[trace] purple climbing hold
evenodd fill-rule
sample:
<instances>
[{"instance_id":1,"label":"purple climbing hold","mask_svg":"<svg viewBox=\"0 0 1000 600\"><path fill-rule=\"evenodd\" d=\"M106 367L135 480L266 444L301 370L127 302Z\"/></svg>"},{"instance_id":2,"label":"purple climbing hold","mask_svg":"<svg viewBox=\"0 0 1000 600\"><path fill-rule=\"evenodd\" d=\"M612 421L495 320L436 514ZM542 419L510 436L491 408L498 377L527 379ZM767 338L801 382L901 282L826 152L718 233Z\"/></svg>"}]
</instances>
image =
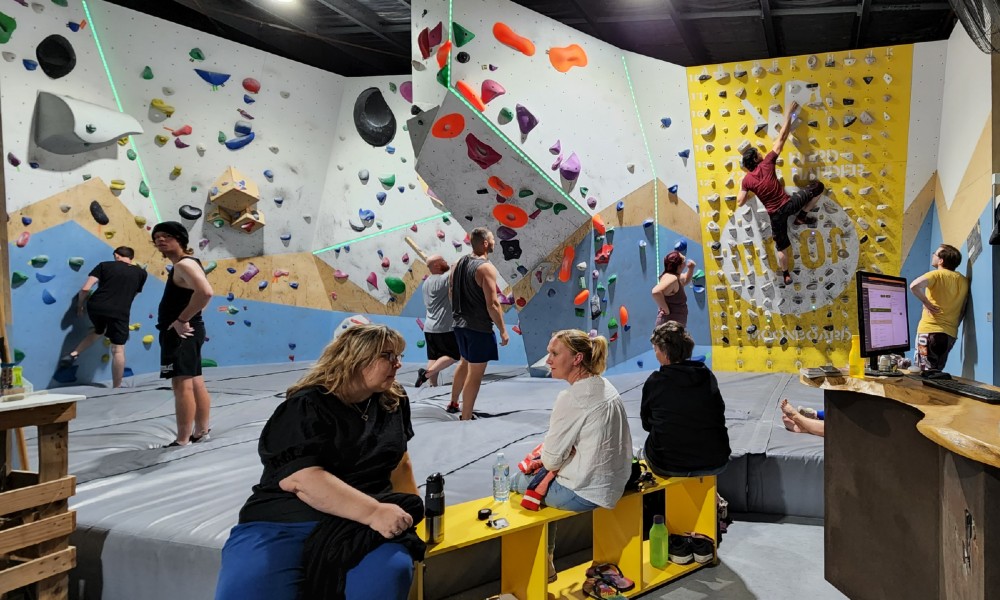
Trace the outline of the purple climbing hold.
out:
<instances>
[{"instance_id":1,"label":"purple climbing hold","mask_svg":"<svg viewBox=\"0 0 1000 600\"><path fill-rule=\"evenodd\" d=\"M562 154L559 154L551 166L551 170L556 170L560 167L563 160L563 158Z\"/></svg>"},{"instance_id":2,"label":"purple climbing hold","mask_svg":"<svg viewBox=\"0 0 1000 600\"><path fill-rule=\"evenodd\" d=\"M517 231L513 229L506 226L500 226L497 230L497 237L503 241L514 239L517 235Z\"/></svg>"},{"instance_id":3,"label":"purple climbing hold","mask_svg":"<svg viewBox=\"0 0 1000 600\"><path fill-rule=\"evenodd\" d=\"M367 283L374 287L376 289L378 289L378 278L374 272L370 272L370 273L366 279Z\"/></svg>"},{"instance_id":4,"label":"purple climbing hold","mask_svg":"<svg viewBox=\"0 0 1000 600\"><path fill-rule=\"evenodd\" d=\"M668 189L669 193L674 194L676 194L678 190L679 189L677 184L674 184L668 187Z\"/></svg>"},{"instance_id":5,"label":"purple climbing hold","mask_svg":"<svg viewBox=\"0 0 1000 600\"><path fill-rule=\"evenodd\" d=\"M687 240L683 238L674 244L674 249L682 254L686 252L688 247L688 243Z\"/></svg>"},{"instance_id":6,"label":"purple climbing hold","mask_svg":"<svg viewBox=\"0 0 1000 600\"><path fill-rule=\"evenodd\" d=\"M685 159L690 157L690 151L689 149L685 149L679 152L678 151L678 156Z\"/></svg>"},{"instance_id":7,"label":"purple climbing hold","mask_svg":"<svg viewBox=\"0 0 1000 600\"><path fill-rule=\"evenodd\" d=\"M556 142L549 148L549 152L554 155L560 154L561 150L561 144L560 140L556 140Z\"/></svg>"},{"instance_id":8,"label":"purple climbing hold","mask_svg":"<svg viewBox=\"0 0 1000 600\"><path fill-rule=\"evenodd\" d=\"M597 199L593 197L589 197L587 200L587 204L590 209L592 209L596 208L597 204Z\"/></svg>"},{"instance_id":9,"label":"purple climbing hold","mask_svg":"<svg viewBox=\"0 0 1000 600\"><path fill-rule=\"evenodd\" d=\"M483 169L486 169L500 161L503 157L490 146L478 139L471 132L465 138L468 148L468 155L470 159Z\"/></svg>"},{"instance_id":10,"label":"purple climbing hold","mask_svg":"<svg viewBox=\"0 0 1000 600\"><path fill-rule=\"evenodd\" d=\"M481 87L481 99L484 103L488 103L497 97L505 94L506 92L505 88L499 83L490 79L483 80Z\"/></svg>"},{"instance_id":11,"label":"purple climbing hold","mask_svg":"<svg viewBox=\"0 0 1000 600\"><path fill-rule=\"evenodd\" d=\"M488 68L492 73L492 71L496 71L498 68L496 65L490 64L489 63Z\"/></svg>"},{"instance_id":12,"label":"purple climbing hold","mask_svg":"<svg viewBox=\"0 0 1000 600\"><path fill-rule=\"evenodd\" d=\"M175 137L174 139L174 143L175 147L181 149L189 147L189 144L185 143L180 137Z\"/></svg>"},{"instance_id":13,"label":"purple climbing hold","mask_svg":"<svg viewBox=\"0 0 1000 600\"><path fill-rule=\"evenodd\" d=\"M538 125L539 121L527 108L520 104L517 104L515 108L516 112L516 117L521 134L526 135Z\"/></svg>"},{"instance_id":14,"label":"purple climbing hold","mask_svg":"<svg viewBox=\"0 0 1000 600\"><path fill-rule=\"evenodd\" d=\"M579 177L581 169L581 164L579 158L574 152L564 161L560 167L560 174L562 178L568 181L574 181Z\"/></svg>"},{"instance_id":15,"label":"purple climbing hold","mask_svg":"<svg viewBox=\"0 0 1000 600\"><path fill-rule=\"evenodd\" d=\"M401 97L407 102L412 103L413 99L412 92L413 94L412 82L408 80L404 82L399 85L399 92Z\"/></svg>"},{"instance_id":16,"label":"purple climbing hold","mask_svg":"<svg viewBox=\"0 0 1000 600\"><path fill-rule=\"evenodd\" d=\"M620 211L624 210L625 204L626 203L622 200L617 203L616 210Z\"/></svg>"},{"instance_id":17,"label":"purple climbing hold","mask_svg":"<svg viewBox=\"0 0 1000 600\"><path fill-rule=\"evenodd\" d=\"M240 279L245 282L248 282L260 272L259 268L252 263L248 263L248 265L245 270L243 274L241 274Z\"/></svg>"},{"instance_id":18,"label":"purple climbing hold","mask_svg":"<svg viewBox=\"0 0 1000 600\"><path fill-rule=\"evenodd\" d=\"M8 162L12 166L16 168L22 163L12 152L8 152L7 157Z\"/></svg>"}]
</instances>

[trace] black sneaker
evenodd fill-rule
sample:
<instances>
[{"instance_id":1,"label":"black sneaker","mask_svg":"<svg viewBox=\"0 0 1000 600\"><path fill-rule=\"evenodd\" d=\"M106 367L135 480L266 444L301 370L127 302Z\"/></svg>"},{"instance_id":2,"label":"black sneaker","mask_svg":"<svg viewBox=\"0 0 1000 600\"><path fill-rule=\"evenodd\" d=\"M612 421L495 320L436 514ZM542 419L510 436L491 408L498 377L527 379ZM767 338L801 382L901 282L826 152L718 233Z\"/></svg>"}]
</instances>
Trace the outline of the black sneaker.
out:
<instances>
[{"instance_id":1,"label":"black sneaker","mask_svg":"<svg viewBox=\"0 0 1000 600\"><path fill-rule=\"evenodd\" d=\"M428 379L426 375L427 370L423 368L418 368L418 376L415 383L415 387L420 388Z\"/></svg>"},{"instance_id":2,"label":"black sneaker","mask_svg":"<svg viewBox=\"0 0 1000 600\"><path fill-rule=\"evenodd\" d=\"M460 412L461 412L460 406L456 404L449 404L446 409L446 412L450 414L456 414Z\"/></svg>"},{"instance_id":3,"label":"black sneaker","mask_svg":"<svg viewBox=\"0 0 1000 600\"><path fill-rule=\"evenodd\" d=\"M690 546L692 550L694 560L700 564L711 563L714 559L714 545L713 540L708 537L701 534L692 534L690 538Z\"/></svg>"},{"instance_id":4,"label":"black sneaker","mask_svg":"<svg viewBox=\"0 0 1000 600\"><path fill-rule=\"evenodd\" d=\"M71 353L67 354L60 358L59 365L60 367L65 368L75 365L77 360L79 356L77 355L75 356Z\"/></svg>"},{"instance_id":5,"label":"black sneaker","mask_svg":"<svg viewBox=\"0 0 1000 600\"><path fill-rule=\"evenodd\" d=\"M691 542L691 538L681 535L670 534L668 544L668 557L670 561L676 564L683 565L690 564L694 559Z\"/></svg>"},{"instance_id":6,"label":"black sneaker","mask_svg":"<svg viewBox=\"0 0 1000 600\"><path fill-rule=\"evenodd\" d=\"M196 443L205 442L211 439L210 434L211 428L210 430L205 431L199 436L191 435L189 438L190 443Z\"/></svg>"}]
</instances>

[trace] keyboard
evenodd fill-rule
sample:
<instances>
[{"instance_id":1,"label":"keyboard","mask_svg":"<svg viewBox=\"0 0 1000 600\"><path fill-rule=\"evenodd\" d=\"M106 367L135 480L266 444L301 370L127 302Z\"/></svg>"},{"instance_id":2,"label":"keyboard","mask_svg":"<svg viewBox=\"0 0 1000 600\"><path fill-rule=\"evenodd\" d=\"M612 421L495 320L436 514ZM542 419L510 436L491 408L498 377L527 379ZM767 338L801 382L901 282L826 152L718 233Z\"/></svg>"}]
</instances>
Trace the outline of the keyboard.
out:
<instances>
[{"instance_id":1,"label":"keyboard","mask_svg":"<svg viewBox=\"0 0 1000 600\"><path fill-rule=\"evenodd\" d=\"M995 390L972 384L965 383L954 380L940 379L929 379L918 377L913 377L913 379L919 380L923 385L939 389L970 398L992 404L1000 404L1000 391Z\"/></svg>"}]
</instances>

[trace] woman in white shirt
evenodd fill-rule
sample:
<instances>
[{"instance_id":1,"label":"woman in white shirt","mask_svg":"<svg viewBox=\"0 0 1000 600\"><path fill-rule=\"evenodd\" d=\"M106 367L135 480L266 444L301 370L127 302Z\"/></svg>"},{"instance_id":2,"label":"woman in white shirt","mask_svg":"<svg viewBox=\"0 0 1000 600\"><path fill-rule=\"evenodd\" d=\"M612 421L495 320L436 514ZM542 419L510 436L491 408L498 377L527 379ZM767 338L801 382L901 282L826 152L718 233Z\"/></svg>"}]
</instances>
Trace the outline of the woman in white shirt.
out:
<instances>
[{"instance_id":1,"label":"woman in white shirt","mask_svg":"<svg viewBox=\"0 0 1000 600\"><path fill-rule=\"evenodd\" d=\"M608 343L603 336L591 338L581 330L563 330L555 333L549 343L547 363L553 378L562 379L571 384L569 388L560 392L553 407L549 429L544 439L541 457L544 467L557 475L550 484L544 499L546 505L559 509L580 512L600 507L612 509L622 495L631 472L632 442L625 409L618 392L610 382L601 376L606 366ZM511 490L523 494L532 478L518 472L511 482Z\"/></svg>"}]
</instances>

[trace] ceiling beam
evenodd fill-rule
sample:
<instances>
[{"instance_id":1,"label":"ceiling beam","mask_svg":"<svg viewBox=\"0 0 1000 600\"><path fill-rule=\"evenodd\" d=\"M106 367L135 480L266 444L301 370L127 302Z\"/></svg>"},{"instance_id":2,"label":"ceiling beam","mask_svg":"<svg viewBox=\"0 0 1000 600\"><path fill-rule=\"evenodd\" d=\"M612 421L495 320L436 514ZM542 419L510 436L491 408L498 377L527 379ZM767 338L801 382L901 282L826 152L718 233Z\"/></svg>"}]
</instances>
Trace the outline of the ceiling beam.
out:
<instances>
[{"instance_id":1,"label":"ceiling beam","mask_svg":"<svg viewBox=\"0 0 1000 600\"><path fill-rule=\"evenodd\" d=\"M695 64L706 64L710 62L707 50L695 33L684 21L676 7L673 0L666 0L667 13L673 22L693 59Z\"/></svg>"},{"instance_id":2,"label":"ceiling beam","mask_svg":"<svg viewBox=\"0 0 1000 600\"><path fill-rule=\"evenodd\" d=\"M826 15L837 14L858 14L862 11L860 6L821 6L817 7L777 8L770 10L773 17ZM716 11L706 11L683 13L680 17L687 20L758 17L761 11L750 10ZM949 3L924 3L922 4L892 5L876 5L870 6L870 12L930 11L937 11L952 10ZM655 17L632 18L628 20L655 20Z\"/></svg>"},{"instance_id":3,"label":"ceiling beam","mask_svg":"<svg viewBox=\"0 0 1000 600\"><path fill-rule=\"evenodd\" d=\"M376 12L355 0L315 0L320 4L353 22L392 46L409 54L410 48L395 36L384 33L384 22Z\"/></svg>"},{"instance_id":4,"label":"ceiling beam","mask_svg":"<svg viewBox=\"0 0 1000 600\"><path fill-rule=\"evenodd\" d=\"M769 57L773 58L779 56L779 52L774 29L774 23L769 0L760 0L761 12L761 19Z\"/></svg>"},{"instance_id":5,"label":"ceiling beam","mask_svg":"<svg viewBox=\"0 0 1000 600\"><path fill-rule=\"evenodd\" d=\"M597 36L605 41L608 41L608 36L591 16L582 4L580 0L569 0L575 9L590 27L595 36Z\"/></svg>"},{"instance_id":6,"label":"ceiling beam","mask_svg":"<svg viewBox=\"0 0 1000 600\"><path fill-rule=\"evenodd\" d=\"M872 6L871 0L861 0L858 13L855 19L855 29L851 47L856 49L862 47L863 40L866 39L867 28L869 21L868 17Z\"/></svg>"}]
</instances>

